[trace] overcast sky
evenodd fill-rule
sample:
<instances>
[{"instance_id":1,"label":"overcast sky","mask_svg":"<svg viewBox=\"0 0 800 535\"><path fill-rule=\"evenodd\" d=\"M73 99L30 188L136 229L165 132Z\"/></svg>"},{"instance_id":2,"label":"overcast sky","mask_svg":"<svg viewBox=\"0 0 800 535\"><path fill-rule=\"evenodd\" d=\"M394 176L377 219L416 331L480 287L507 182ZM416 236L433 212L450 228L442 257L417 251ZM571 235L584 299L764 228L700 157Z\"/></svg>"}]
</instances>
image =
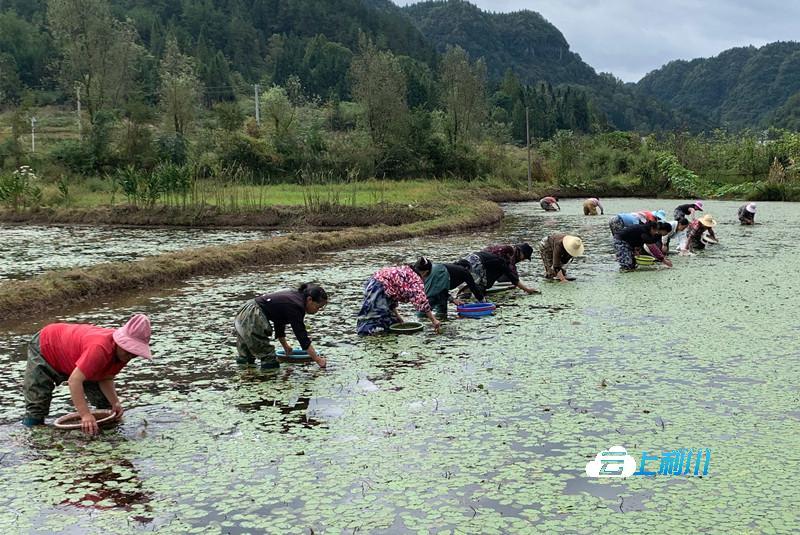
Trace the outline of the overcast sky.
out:
<instances>
[{"instance_id":1,"label":"overcast sky","mask_svg":"<svg viewBox=\"0 0 800 535\"><path fill-rule=\"evenodd\" d=\"M485 11L507 12L527 9L539 12L563 33L573 51L581 55L583 60L600 72L610 72L627 82L637 82L642 76L672 60L714 56L728 48L751 45L758 46L777 40L800 40L797 23L800 18L800 2L794 0L526 0L470 0ZM413 4L416 0L393 0L399 5Z\"/></svg>"}]
</instances>

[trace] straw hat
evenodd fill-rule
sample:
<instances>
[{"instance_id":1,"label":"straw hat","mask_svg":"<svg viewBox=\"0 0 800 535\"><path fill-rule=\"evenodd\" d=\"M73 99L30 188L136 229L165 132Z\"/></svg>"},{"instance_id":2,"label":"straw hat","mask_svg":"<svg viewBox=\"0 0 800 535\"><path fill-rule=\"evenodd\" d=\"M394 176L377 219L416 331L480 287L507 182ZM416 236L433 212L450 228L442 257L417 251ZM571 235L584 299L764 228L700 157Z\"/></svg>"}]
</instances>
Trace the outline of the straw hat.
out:
<instances>
[{"instance_id":1,"label":"straw hat","mask_svg":"<svg viewBox=\"0 0 800 535\"><path fill-rule=\"evenodd\" d=\"M584 246L581 239L575 236L568 235L564 237L562 242L565 249L570 256L574 257L578 257L583 255L584 251Z\"/></svg>"},{"instance_id":2,"label":"straw hat","mask_svg":"<svg viewBox=\"0 0 800 535\"><path fill-rule=\"evenodd\" d=\"M698 219L699 222L706 227L714 227L716 224L716 222L710 214L705 214L704 216Z\"/></svg>"}]
</instances>

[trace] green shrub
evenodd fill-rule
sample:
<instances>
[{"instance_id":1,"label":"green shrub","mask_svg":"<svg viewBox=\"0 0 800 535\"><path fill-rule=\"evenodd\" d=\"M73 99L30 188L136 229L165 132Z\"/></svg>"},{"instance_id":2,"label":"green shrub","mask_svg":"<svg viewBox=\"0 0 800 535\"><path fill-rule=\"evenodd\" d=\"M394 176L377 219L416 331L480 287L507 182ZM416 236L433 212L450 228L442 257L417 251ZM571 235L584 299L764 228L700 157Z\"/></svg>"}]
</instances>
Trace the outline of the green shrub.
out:
<instances>
[{"instance_id":1,"label":"green shrub","mask_svg":"<svg viewBox=\"0 0 800 535\"><path fill-rule=\"evenodd\" d=\"M778 201L793 202L800 201L800 185L785 183L779 184L763 182L757 184L754 191L748 196L748 200L773 201Z\"/></svg>"},{"instance_id":2,"label":"green shrub","mask_svg":"<svg viewBox=\"0 0 800 535\"><path fill-rule=\"evenodd\" d=\"M188 148L188 143L186 139L183 135L176 133L169 133L160 135L155 139L156 155L158 160L162 162L168 162L179 165L185 164L187 160Z\"/></svg>"},{"instance_id":3,"label":"green shrub","mask_svg":"<svg viewBox=\"0 0 800 535\"><path fill-rule=\"evenodd\" d=\"M25 207L33 206L39 204L42 198L42 191L38 184L38 179L29 166L22 166L12 173L0 176L0 202L16 210Z\"/></svg>"},{"instance_id":4,"label":"green shrub","mask_svg":"<svg viewBox=\"0 0 800 535\"><path fill-rule=\"evenodd\" d=\"M59 203L68 206L70 205L72 200L68 181L65 176L61 176L57 182L57 187L59 195L58 198Z\"/></svg>"},{"instance_id":5,"label":"green shrub","mask_svg":"<svg viewBox=\"0 0 800 535\"><path fill-rule=\"evenodd\" d=\"M443 156L445 165L441 176L448 176L463 179L469 181L482 176L486 176L491 174L491 163L472 150L470 146L459 144L454 146L447 144Z\"/></svg>"},{"instance_id":6,"label":"green shrub","mask_svg":"<svg viewBox=\"0 0 800 535\"><path fill-rule=\"evenodd\" d=\"M220 169L219 158L215 151L205 151L204 152L194 153L190 159L190 161L187 165L191 167L194 177L199 178L212 178L220 175Z\"/></svg>"},{"instance_id":7,"label":"green shrub","mask_svg":"<svg viewBox=\"0 0 800 535\"><path fill-rule=\"evenodd\" d=\"M96 163L94 155L90 148L86 145L76 140L67 140L57 143L50 152L50 160L60 165L69 172L85 175L90 175L96 169Z\"/></svg>"},{"instance_id":8,"label":"green shrub","mask_svg":"<svg viewBox=\"0 0 800 535\"><path fill-rule=\"evenodd\" d=\"M224 138L220 144L219 157L219 166L223 168L239 168L250 175L254 179L258 179L261 183L280 172L280 164L275 155L271 153L267 145L264 141L239 133L235 133Z\"/></svg>"},{"instance_id":9,"label":"green shrub","mask_svg":"<svg viewBox=\"0 0 800 535\"><path fill-rule=\"evenodd\" d=\"M524 149L520 149L507 145L490 142L486 142L477 147L480 157L491 163L491 176L509 183L521 183L527 181L527 164L526 153ZM531 157L532 171L532 179L541 175L541 168L537 168L537 164L532 153Z\"/></svg>"},{"instance_id":10,"label":"green shrub","mask_svg":"<svg viewBox=\"0 0 800 535\"><path fill-rule=\"evenodd\" d=\"M10 137L1 143L0 144L0 169L4 168L7 161L11 165L21 159L23 151L18 140Z\"/></svg>"},{"instance_id":11,"label":"green shrub","mask_svg":"<svg viewBox=\"0 0 800 535\"><path fill-rule=\"evenodd\" d=\"M213 107L212 111L217 127L228 132L234 132L240 130L244 123L246 116L241 107L236 101L231 102L224 102L218 103Z\"/></svg>"},{"instance_id":12,"label":"green shrub","mask_svg":"<svg viewBox=\"0 0 800 535\"><path fill-rule=\"evenodd\" d=\"M638 178L640 193L650 195L659 195L671 191L683 196L710 195L714 185L702 180L697 174L683 166L675 155L666 151L654 152L644 150L629 160L627 164L623 167L618 166L616 174L628 174ZM625 167L629 169L629 174L624 171Z\"/></svg>"},{"instance_id":13,"label":"green shrub","mask_svg":"<svg viewBox=\"0 0 800 535\"><path fill-rule=\"evenodd\" d=\"M113 177L115 183L126 198L128 204L137 205L143 200L143 191L142 182L143 184L142 171L130 165L117 170Z\"/></svg>"},{"instance_id":14,"label":"green shrub","mask_svg":"<svg viewBox=\"0 0 800 535\"><path fill-rule=\"evenodd\" d=\"M85 146L87 150L91 153L94 169L99 171L112 169L116 167L118 163L116 156L112 150L111 143L112 131L115 121L115 117L111 112L103 111L99 111L95 116L94 123L91 127Z\"/></svg>"},{"instance_id":15,"label":"green shrub","mask_svg":"<svg viewBox=\"0 0 800 535\"><path fill-rule=\"evenodd\" d=\"M147 181L149 187L159 193L152 202L154 203L162 193L173 198L176 204L181 203L185 208L193 183L193 174L191 168L187 165L180 166L172 163L165 162L156 167L150 175Z\"/></svg>"},{"instance_id":16,"label":"green shrub","mask_svg":"<svg viewBox=\"0 0 800 535\"><path fill-rule=\"evenodd\" d=\"M325 160L323 165L339 176L346 176L348 171L352 169L362 177L370 177L375 176L375 163L378 153L368 133L362 130L357 130L346 133L331 133L328 139L326 152L324 156Z\"/></svg>"}]
</instances>

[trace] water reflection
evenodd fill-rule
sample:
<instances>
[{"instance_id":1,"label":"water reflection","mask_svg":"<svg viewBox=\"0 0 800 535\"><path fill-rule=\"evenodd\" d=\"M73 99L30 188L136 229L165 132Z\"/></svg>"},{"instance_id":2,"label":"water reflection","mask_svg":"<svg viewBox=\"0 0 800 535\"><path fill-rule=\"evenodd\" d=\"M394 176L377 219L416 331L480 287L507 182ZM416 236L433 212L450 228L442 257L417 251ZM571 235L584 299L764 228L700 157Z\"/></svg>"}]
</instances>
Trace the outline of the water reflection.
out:
<instances>
[{"instance_id":1,"label":"water reflection","mask_svg":"<svg viewBox=\"0 0 800 535\"><path fill-rule=\"evenodd\" d=\"M76 474L73 480L65 484L65 493L76 496L63 501L58 505L101 510L116 508L130 510L133 505L144 505L150 501L152 494L144 491L135 466L130 461L123 459L109 459L110 466L93 470L87 470L81 474ZM137 521L146 522L153 520L147 518L139 517Z\"/></svg>"},{"instance_id":2,"label":"water reflection","mask_svg":"<svg viewBox=\"0 0 800 535\"><path fill-rule=\"evenodd\" d=\"M0 467L13 466L14 470L26 472L28 481L45 488L51 495L65 497L49 504L38 513L42 520L52 514L64 514L73 515L77 518L89 518L104 511L137 511L136 515L132 517L138 523L148 523L153 519L147 516L154 493L144 488L137 462L125 456L127 440L118 429L105 430L99 437L89 438L76 431L65 431L48 428L23 429L19 426L3 426L1 433L13 444L13 450L0 455Z\"/></svg>"}]
</instances>

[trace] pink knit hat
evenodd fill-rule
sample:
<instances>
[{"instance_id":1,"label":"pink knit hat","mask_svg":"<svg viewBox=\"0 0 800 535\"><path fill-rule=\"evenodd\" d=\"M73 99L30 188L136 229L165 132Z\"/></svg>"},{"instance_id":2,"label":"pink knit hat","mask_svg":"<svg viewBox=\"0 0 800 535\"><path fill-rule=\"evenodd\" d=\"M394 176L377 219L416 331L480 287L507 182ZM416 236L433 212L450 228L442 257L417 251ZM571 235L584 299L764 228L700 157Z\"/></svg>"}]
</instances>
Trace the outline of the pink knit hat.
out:
<instances>
[{"instance_id":1,"label":"pink knit hat","mask_svg":"<svg viewBox=\"0 0 800 535\"><path fill-rule=\"evenodd\" d=\"M149 345L151 336L151 329L149 317L143 314L135 314L124 326L115 330L113 334L113 339L121 348L135 355L151 360L152 356Z\"/></svg>"},{"instance_id":2,"label":"pink knit hat","mask_svg":"<svg viewBox=\"0 0 800 535\"><path fill-rule=\"evenodd\" d=\"M694 202L694 206L695 206L697 210L703 211L703 201L702 201L699 200Z\"/></svg>"}]
</instances>

